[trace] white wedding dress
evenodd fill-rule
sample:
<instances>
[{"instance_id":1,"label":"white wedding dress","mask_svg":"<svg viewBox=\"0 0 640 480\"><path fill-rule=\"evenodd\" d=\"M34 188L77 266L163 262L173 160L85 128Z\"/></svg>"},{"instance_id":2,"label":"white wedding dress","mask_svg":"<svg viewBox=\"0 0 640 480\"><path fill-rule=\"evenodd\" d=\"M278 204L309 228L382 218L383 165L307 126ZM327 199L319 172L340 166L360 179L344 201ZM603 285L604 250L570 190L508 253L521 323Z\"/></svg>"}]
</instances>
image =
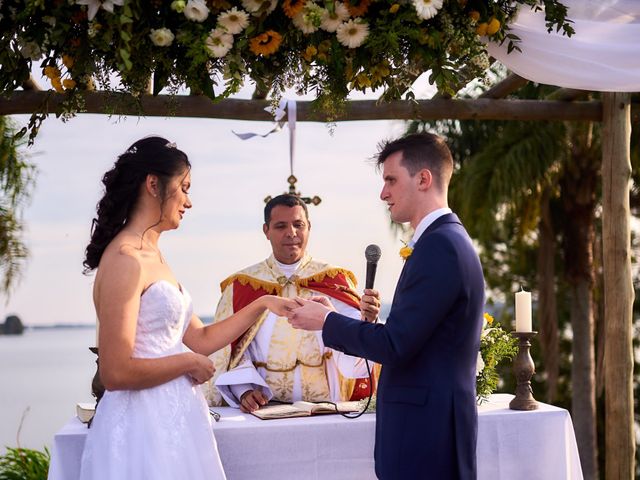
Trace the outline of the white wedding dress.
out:
<instances>
[{"instance_id":1,"label":"white wedding dress","mask_svg":"<svg viewBox=\"0 0 640 480\"><path fill-rule=\"evenodd\" d=\"M158 386L140 390L106 391L99 404L87 438L83 454L80 479L85 480L169 480L226 479L213 434L207 405L199 387L193 385L189 377L182 376ZM188 293L163 280L152 284L141 296L133 357L139 358L155 358L184 352L182 340L192 314L192 303Z\"/></svg>"}]
</instances>

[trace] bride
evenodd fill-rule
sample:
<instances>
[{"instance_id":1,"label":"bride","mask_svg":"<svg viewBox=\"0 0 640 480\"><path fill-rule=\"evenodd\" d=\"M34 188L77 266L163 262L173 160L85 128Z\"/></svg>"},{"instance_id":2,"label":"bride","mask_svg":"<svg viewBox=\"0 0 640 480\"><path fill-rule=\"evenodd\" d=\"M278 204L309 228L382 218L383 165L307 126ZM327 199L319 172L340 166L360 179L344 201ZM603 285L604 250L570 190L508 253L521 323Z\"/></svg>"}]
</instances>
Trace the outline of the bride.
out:
<instances>
[{"instance_id":1,"label":"bride","mask_svg":"<svg viewBox=\"0 0 640 480\"><path fill-rule=\"evenodd\" d=\"M113 168L103 176L105 192L97 207L97 217L93 220L91 240L86 249L85 274L97 268L93 296L99 323L100 376L106 391L100 402L86 440L81 469L81 479L224 479L225 475L219 458L206 403L198 385L213 377L214 367L208 356L237 338L267 309L284 316L293 301L272 296L263 296L224 321L205 327L193 313L190 295L175 278L158 247L159 236L164 231L178 228L185 213L192 205L188 194L190 186L190 164L186 155L165 139L158 137L147 137L136 142L118 158Z\"/></svg>"}]
</instances>

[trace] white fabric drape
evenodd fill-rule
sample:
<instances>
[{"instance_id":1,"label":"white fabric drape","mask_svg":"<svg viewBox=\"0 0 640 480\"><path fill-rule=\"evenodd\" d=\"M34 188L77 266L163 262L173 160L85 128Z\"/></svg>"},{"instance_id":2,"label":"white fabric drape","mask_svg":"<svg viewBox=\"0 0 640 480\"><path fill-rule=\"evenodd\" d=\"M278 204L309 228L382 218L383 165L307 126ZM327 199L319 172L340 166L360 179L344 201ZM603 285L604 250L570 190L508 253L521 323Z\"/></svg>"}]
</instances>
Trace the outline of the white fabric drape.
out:
<instances>
[{"instance_id":1,"label":"white fabric drape","mask_svg":"<svg viewBox=\"0 0 640 480\"><path fill-rule=\"evenodd\" d=\"M488 49L490 54L515 73L534 82L578 89L598 91L640 92L640 0L561 0L568 8L568 18L573 21L575 34L570 37L555 32L547 33L543 11L535 12L524 6L512 26L512 32L522 39L519 46L523 52L507 53L507 43L500 46L490 42Z\"/></svg>"}]
</instances>

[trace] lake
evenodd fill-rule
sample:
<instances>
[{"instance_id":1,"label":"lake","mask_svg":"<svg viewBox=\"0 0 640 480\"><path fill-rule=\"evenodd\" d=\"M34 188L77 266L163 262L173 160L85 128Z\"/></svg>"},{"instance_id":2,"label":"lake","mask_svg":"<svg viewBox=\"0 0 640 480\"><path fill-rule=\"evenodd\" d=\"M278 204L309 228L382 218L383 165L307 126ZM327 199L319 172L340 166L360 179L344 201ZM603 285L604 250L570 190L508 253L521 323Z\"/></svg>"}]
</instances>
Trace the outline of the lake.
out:
<instances>
[{"instance_id":1,"label":"lake","mask_svg":"<svg viewBox=\"0 0 640 480\"><path fill-rule=\"evenodd\" d=\"M51 450L54 435L75 413L75 403L93 401L91 394L91 381L95 372L95 355L87 349L95 344L95 329L91 327L79 328L49 328L27 329L22 336L0 336L0 452L4 453L7 446L14 447L18 445L17 434L22 416L26 412L19 438L19 445L28 448L42 449L45 445Z\"/></svg>"}]
</instances>

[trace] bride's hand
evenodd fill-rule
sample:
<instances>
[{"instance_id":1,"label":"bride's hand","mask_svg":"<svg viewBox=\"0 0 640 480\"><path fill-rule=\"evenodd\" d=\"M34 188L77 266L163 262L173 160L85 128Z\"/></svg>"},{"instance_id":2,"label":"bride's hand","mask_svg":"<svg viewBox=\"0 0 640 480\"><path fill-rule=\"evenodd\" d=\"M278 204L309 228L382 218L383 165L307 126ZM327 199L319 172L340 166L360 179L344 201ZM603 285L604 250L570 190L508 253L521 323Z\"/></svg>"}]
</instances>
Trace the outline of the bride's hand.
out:
<instances>
[{"instance_id":1,"label":"bride's hand","mask_svg":"<svg viewBox=\"0 0 640 480\"><path fill-rule=\"evenodd\" d=\"M287 316L291 309L295 308L299 306L295 301L291 299L283 298L272 295L266 295L262 297L264 300L266 308L278 316Z\"/></svg>"},{"instance_id":2,"label":"bride's hand","mask_svg":"<svg viewBox=\"0 0 640 480\"><path fill-rule=\"evenodd\" d=\"M209 357L198 353L191 353L192 357L192 365L187 373L191 378L194 384L202 384L211 378L215 371L213 363Z\"/></svg>"}]
</instances>

